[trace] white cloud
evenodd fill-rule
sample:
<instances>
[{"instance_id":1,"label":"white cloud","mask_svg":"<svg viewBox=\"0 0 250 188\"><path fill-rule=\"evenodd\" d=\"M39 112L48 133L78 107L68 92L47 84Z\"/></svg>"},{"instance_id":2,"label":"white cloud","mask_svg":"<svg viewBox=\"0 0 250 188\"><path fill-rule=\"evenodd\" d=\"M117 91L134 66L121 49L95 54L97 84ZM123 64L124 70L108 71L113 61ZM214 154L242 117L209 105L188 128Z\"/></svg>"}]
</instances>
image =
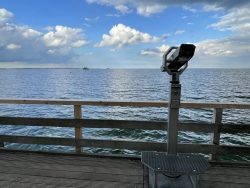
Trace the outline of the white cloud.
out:
<instances>
[{"instance_id":1,"label":"white cloud","mask_svg":"<svg viewBox=\"0 0 250 188\"><path fill-rule=\"evenodd\" d=\"M85 0L89 3L96 3L101 5L110 6L114 7L116 10L124 14L132 12L135 9L138 14L145 16L149 16L153 14L158 13L164 10L167 6L168 5L164 5L164 1L160 0L155 1L143 0Z\"/></svg>"},{"instance_id":2,"label":"white cloud","mask_svg":"<svg viewBox=\"0 0 250 188\"><path fill-rule=\"evenodd\" d=\"M222 39L211 39L205 40L195 43L196 47L196 49L195 56L199 56L201 58L209 58L228 57L232 57L249 56L250 50L250 45L249 47L250 39L250 34L247 40L244 36L235 36ZM164 44L163 45L153 48L142 50L140 54L145 56L149 55L150 56L162 56L164 52L168 50L169 46Z\"/></svg>"},{"instance_id":3,"label":"white cloud","mask_svg":"<svg viewBox=\"0 0 250 188\"><path fill-rule=\"evenodd\" d=\"M42 33L33 29L29 28L25 28L27 29L24 29L22 33L23 37L27 38L38 37L38 36L42 35Z\"/></svg>"},{"instance_id":4,"label":"white cloud","mask_svg":"<svg viewBox=\"0 0 250 188\"><path fill-rule=\"evenodd\" d=\"M220 39L209 39L201 41L197 43L196 42L197 48L196 50L200 57L206 58L217 57L237 57L248 56L250 59L250 33L243 34L245 35L238 34L228 37Z\"/></svg>"},{"instance_id":5,"label":"white cloud","mask_svg":"<svg viewBox=\"0 0 250 188\"><path fill-rule=\"evenodd\" d=\"M52 55L58 52L54 49L49 49L47 52L47 54L52 54Z\"/></svg>"},{"instance_id":6,"label":"white cloud","mask_svg":"<svg viewBox=\"0 0 250 188\"><path fill-rule=\"evenodd\" d=\"M137 13L144 16L149 16L156 13L162 12L166 7L167 6L163 6L158 4L152 4L154 5L144 6L138 6L137 9Z\"/></svg>"},{"instance_id":7,"label":"white cloud","mask_svg":"<svg viewBox=\"0 0 250 188\"><path fill-rule=\"evenodd\" d=\"M4 23L0 28L0 44L5 45L12 44L10 43L17 44L15 43L22 44L27 44L32 42L36 42L33 40L35 40L39 37L41 33L27 26L21 26L11 23Z\"/></svg>"},{"instance_id":8,"label":"white cloud","mask_svg":"<svg viewBox=\"0 0 250 188\"><path fill-rule=\"evenodd\" d=\"M119 14L108 14L105 16L110 17L116 17L117 18L122 16Z\"/></svg>"},{"instance_id":9,"label":"white cloud","mask_svg":"<svg viewBox=\"0 0 250 188\"><path fill-rule=\"evenodd\" d=\"M98 16L96 17L91 18L89 17L85 17L84 20L88 22L95 21L99 20L101 18Z\"/></svg>"},{"instance_id":10,"label":"white cloud","mask_svg":"<svg viewBox=\"0 0 250 188\"><path fill-rule=\"evenodd\" d=\"M86 21L91 21L91 19L86 17L83 19Z\"/></svg>"},{"instance_id":11,"label":"white cloud","mask_svg":"<svg viewBox=\"0 0 250 188\"><path fill-rule=\"evenodd\" d=\"M84 20L85 22L82 24L86 27L89 28L93 25L92 24L97 22L100 18L101 17L98 16L94 17L85 17Z\"/></svg>"},{"instance_id":12,"label":"white cloud","mask_svg":"<svg viewBox=\"0 0 250 188\"><path fill-rule=\"evenodd\" d=\"M196 43L197 46L196 51L196 59L208 63L215 62L219 65L224 63L222 62L233 63L236 68L238 63L239 64L246 67L249 67L250 51L250 13L249 15L250 6L242 6L244 7L230 9L227 14L221 17L218 22L210 25L209 27L213 27L222 31L227 30L233 31L231 35L227 37L219 39L209 39L201 41Z\"/></svg>"},{"instance_id":13,"label":"white cloud","mask_svg":"<svg viewBox=\"0 0 250 188\"><path fill-rule=\"evenodd\" d=\"M129 6L122 5L124 4L118 4L120 5L115 5L115 9L116 9L122 13L125 14L125 13L129 13L130 11L128 7Z\"/></svg>"},{"instance_id":14,"label":"white cloud","mask_svg":"<svg viewBox=\"0 0 250 188\"><path fill-rule=\"evenodd\" d=\"M250 5L246 6L243 6L245 7L231 9L226 15L222 16L219 22L209 25L209 27L217 28L218 29L222 31L227 30L235 31L241 33L243 33L250 32Z\"/></svg>"},{"instance_id":15,"label":"white cloud","mask_svg":"<svg viewBox=\"0 0 250 188\"><path fill-rule=\"evenodd\" d=\"M174 35L179 35L184 33L186 31L184 30L178 30L176 31L175 31Z\"/></svg>"},{"instance_id":16,"label":"white cloud","mask_svg":"<svg viewBox=\"0 0 250 188\"><path fill-rule=\"evenodd\" d=\"M87 45L87 41L85 40L80 39L76 40L75 42L73 42L71 46L77 48L79 48L85 45L86 43Z\"/></svg>"},{"instance_id":17,"label":"white cloud","mask_svg":"<svg viewBox=\"0 0 250 188\"><path fill-rule=\"evenodd\" d=\"M250 51L250 34L247 36L240 36L236 35L221 39L209 39L205 40L195 43L196 47L196 51L194 56L193 61L198 63L190 64L194 67L209 67L213 68L218 67L249 67ZM143 56L150 56L156 58L157 62L161 58L164 53L168 50L169 46L167 45L163 45L158 47L143 50L139 53Z\"/></svg>"},{"instance_id":18,"label":"white cloud","mask_svg":"<svg viewBox=\"0 0 250 188\"><path fill-rule=\"evenodd\" d=\"M102 41L97 45L98 47L109 46L115 46L119 48L120 48L127 45L142 43L146 43L155 42L159 41L160 38L153 36L149 35L151 34L141 32L135 29L128 26L126 26L122 24L119 24L114 26L110 29L109 34L104 34L102 37Z\"/></svg>"},{"instance_id":19,"label":"white cloud","mask_svg":"<svg viewBox=\"0 0 250 188\"><path fill-rule=\"evenodd\" d=\"M48 31L51 31L55 28L51 26L47 26L44 28Z\"/></svg>"},{"instance_id":20,"label":"white cloud","mask_svg":"<svg viewBox=\"0 0 250 188\"><path fill-rule=\"evenodd\" d=\"M156 0L152 1L148 0L86 0L86 2L91 3L96 3L100 5L109 6L113 7L118 11L122 13L128 13L133 11L134 9L140 15L146 16L150 16L150 15L162 12L165 9L170 6L180 5L183 6L183 9L193 12L197 12L198 10L193 7L193 5L200 4L204 6L203 10L206 11L218 11L223 9L223 8L228 10L234 7L239 7L244 5L249 4L249 0L232 1L224 0L192 0L194 1L186 0Z\"/></svg>"},{"instance_id":21,"label":"white cloud","mask_svg":"<svg viewBox=\"0 0 250 188\"><path fill-rule=\"evenodd\" d=\"M169 48L169 46L164 44L160 46L155 48L151 49L142 50L140 54L144 56L162 56Z\"/></svg>"},{"instance_id":22,"label":"white cloud","mask_svg":"<svg viewBox=\"0 0 250 188\"><path fill-rule=\"evenodd\" d=\"M198 43L195 45L197 46L196 51L198 53L202 56L209 56L213 57L217 56L218 57L227 56L231 56L234 54L236 54L235 47L234 49L233 42L229 39L208 39L210 40L205 40Z\"/></svg>"},{"instance_id":23,"label":"white cloud","mask_svg":"<svg viewBox=\"0 0 250 188\"><path fill-rule=\"evenodd\" d=\"M206 4L205 6L204 4L203 10L206 12L214 12L218 11L223 10L223 8L218 6L219 5L213 4Z\"/></svg>"},{"instance_id":24,"label":"white cloud","mask_svg":"<svg viewBox=\"0 0 250 188\"><path fill-rule=\"evenodd\" d=\"M8 21L13 17L13 13L10 12L3 8L1 8L0 11L0 24L3 23L7 22Z\"/></svg>"},{"instance_id":25,"label":"white cloud","mask_svg":"<svg viewBox=\"0 0 250 188\"><path fill-rule=\"evenodd\" d=\"M127 13L131 12L130 11L128 6L126 5L127 1L128 0L86 0L87 3L97 3L101 5L110 6L114 7L115 9L124 14Z\"/></svg>"},{"instance_id":26,"label":"white cloud","mask_svg":"<svg viewBox=\"0 0 250 188\"><path fill-rule=\"evenodd\" d=\"M222 39L210 39L202 41L199 42L195 44L197 46L196 51L194 58L194 61L197 61L199 64L193 66L217 67L228 67L226 68L233 67L237 68L240 67L248 67L249 69L250 49L250 35L246 36L242 36L234 35L236 36L232 36Z\"/></svg>"},{"instance_id":27,"label":"white cloud","mask_svg":"<svg viewBox=\"0 0 250 188\"><path fill-rule=\"evenodd\" d=\"M47 47L61 47L65 46L70 47L76 47L78 48L82 46L88 42L84 40L82 36L82 30L77 28L73 28L62 26L55 26L54 30L52 31L50 31L43 36L43 39Z\"/></svg>"},{"instance_id":28,"label":"white cloud","mask_svg":"<svg viewBox=\"0 0 250 188\"><path fill-rule=\"evenodd\" d=\"M84 37L84 33L81 29L62 26L49 27L48 31L44 33L36 30L28 26L24 25L19 25L9 21L14 15L6 10L0 9L0 18L2 22L0 28L0 63L3 62L24 62L29 64L54 63L64 62L70 61L76 57L73 49L81 47L87 43L86 39Z\"/></svg>"},{"instance_id":29,"label":"white cloud","mask_svg":"<svg viewBox=\"0 0 250 188\"><path fill-rule=\"evenodd\" d=\"M197 9L193 8L190 6L185 5L181 7L184 8L182 9L189 11L193 13L196 13L197 11Z\"/></svg>"},{"instance_id":30,"label":"white cloud","mask_svg":"<svg viewBox=\"0 0 250 188\"><path fill-rule=\"evenodd\" d=\"M20 49L21 47L21 45L10 43L12 44L8 44L6 47L6 49L11 50Z\"/></svg>"}]
</instances>

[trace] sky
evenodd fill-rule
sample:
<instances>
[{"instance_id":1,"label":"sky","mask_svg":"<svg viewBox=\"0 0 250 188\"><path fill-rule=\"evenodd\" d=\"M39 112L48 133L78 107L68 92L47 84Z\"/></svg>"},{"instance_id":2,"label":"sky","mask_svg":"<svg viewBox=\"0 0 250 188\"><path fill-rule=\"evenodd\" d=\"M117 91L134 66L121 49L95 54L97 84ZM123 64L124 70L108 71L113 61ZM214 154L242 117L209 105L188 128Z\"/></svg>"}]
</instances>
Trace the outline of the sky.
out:
<instances>
[{"instance_id":1,"label":"sky","mask_svg":"<svg viewBox=\"0 0 250 188\"><path fill-rule=\"evenodd\" d=\"M178 46L183 43L192 43L196 45L196 53L188 65L192 68L250 68L250 0L244 0L151 0L31 0L0 0L0 68L80 68L85 66L91 68L161 68L163 53L171 46Z\"/></svg>"}]
</instances>

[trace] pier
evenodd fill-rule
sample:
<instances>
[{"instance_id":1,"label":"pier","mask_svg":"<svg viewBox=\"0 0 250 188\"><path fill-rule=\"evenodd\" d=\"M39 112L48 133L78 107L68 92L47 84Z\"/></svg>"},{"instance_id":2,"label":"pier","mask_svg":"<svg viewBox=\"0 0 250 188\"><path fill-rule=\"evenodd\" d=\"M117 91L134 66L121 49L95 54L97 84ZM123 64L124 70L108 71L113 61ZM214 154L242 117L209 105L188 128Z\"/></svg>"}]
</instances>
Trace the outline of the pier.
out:
<instances>
[{"instance_id":1,"label":"pier","mask_svg":"<svg viewBox=\"0 0 250 188\"><path fill-rule=\"evenodd\" d=\"M105 156L101 154L93 154L85 153L81 148L88 147L101 148L124 149L142 151L167 151L166 143L158 142L114 140L88 139L83 137L82 128L109 128L128 129L159 130L166 131L166 121L113 120L85 119L82 110L86 106L104 106L157 107L168 108L168 102L157 101L147 102L115 101L93 101L71 100L17 99L0 99L0 104L29 105L69 105L74 109L74 113L71 118L45 118L23 117L0 117L0 126L12 125L19 126L70 127L75 129L75 138L67 138L32 136L23 136L10 134L6 135L0 135L0 161L1 165L0 174L0 187L72 187L147 187L147 174L140 161L140 157L136 156ZM209 103L181 102L180 108L201 109L213 109L213 115L211 118L211 123L189 123L181 122L178 127L178 131L202 132L211 134L211 142L206 144L194 143L178 143L178 153L202 153L210 156L210 165L208 171L200 176L200 183L201 187L235 187L237 188L250 187L250 166L249 162L240 162L224 161L220 160L220 155L250 155L250 145L244 145L240 146L232 145L224 145L220 143L220 136L225 133L234 134L245 134L249 136L250 132L250 125L246 124L226 124L222 123L223 109L250 109L250 104L228 103ZM75 153L61 153L45 152L23 151L12 150L4 147L6 143L36 144L49 145L71 146L75 147Z\"/></svg>"}]
</instances>

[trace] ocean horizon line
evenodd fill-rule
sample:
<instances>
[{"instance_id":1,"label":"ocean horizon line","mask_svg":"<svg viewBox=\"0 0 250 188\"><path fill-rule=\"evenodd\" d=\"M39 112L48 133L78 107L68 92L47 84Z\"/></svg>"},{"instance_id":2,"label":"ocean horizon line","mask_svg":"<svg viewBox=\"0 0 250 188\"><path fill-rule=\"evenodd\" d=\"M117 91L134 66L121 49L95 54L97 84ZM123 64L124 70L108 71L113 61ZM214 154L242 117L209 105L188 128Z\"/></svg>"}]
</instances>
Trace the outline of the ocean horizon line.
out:
<instances>
[{"instance_id":1,"label":"ocean horizon line","mask_svg":"<svg viewBox=\"0 0 250 188\"><path fill-rule=\"evenodd\" d=\"M93 70L111 70L109 69L114 70L156 70L161 68L94 68L88 67L88 69ZM82 68L48 68L50 67L46 68L38 68L40 67L36 68L1 68L0 66L0 70L3 69L84 69ZM250 69L250 68L205 68L207 67L201 68L191 68L193 67L189 68L190 69L228 69L226 70L230 69L234 70L241 69Z\"/></svg>"}]
</instances>

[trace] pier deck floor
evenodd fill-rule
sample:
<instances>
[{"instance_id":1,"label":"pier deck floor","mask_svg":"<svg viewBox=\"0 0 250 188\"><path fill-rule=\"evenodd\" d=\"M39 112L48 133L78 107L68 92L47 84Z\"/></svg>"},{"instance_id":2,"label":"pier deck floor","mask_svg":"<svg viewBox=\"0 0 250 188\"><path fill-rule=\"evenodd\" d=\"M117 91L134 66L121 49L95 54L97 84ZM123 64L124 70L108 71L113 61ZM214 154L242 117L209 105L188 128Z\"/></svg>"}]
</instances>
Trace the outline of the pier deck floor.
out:
<instances>
[{"instance_id":1,"label":"pier deck floor","mask_svg":"<svg viewBox=\"0 0 250 188\"><path fill-rule=\"evenodd\" d=\"M83 156L78 156L55 154L38 153L18 152L0 150L0 188L11 187L24 187L35 188L39 187L43 188L48 187L66 187L109 188L138 188L143 187L143 169L140 160L124 159L118 158ZM200 175L201 187L210 187L214 188L218 187L237 188L245 188L250 187L250 165L241 165L221 164L211 163L211 164L206 174Z\"/></svg>"}]
</instances>

